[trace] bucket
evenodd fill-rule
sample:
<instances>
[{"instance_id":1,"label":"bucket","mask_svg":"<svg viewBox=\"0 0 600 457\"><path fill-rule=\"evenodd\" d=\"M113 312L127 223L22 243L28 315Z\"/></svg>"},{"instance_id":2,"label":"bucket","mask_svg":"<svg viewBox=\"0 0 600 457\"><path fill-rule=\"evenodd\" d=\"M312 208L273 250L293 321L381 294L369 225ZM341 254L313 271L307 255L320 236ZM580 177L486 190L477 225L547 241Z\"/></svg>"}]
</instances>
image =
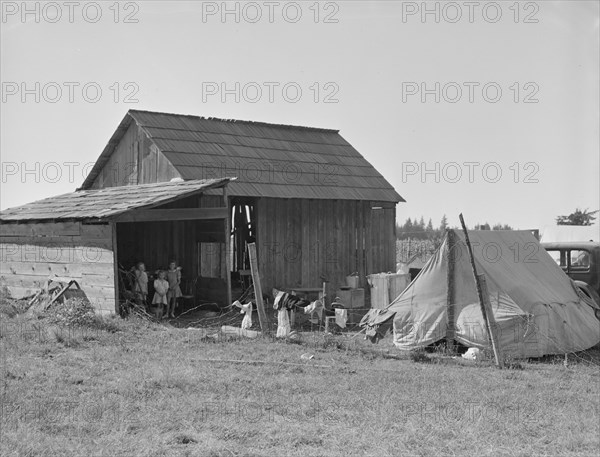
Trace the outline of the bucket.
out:
<instances>
[{"instance_id":1,"label":"bucket","mask_svg":"<svg viewBox=\"0 0 600 457\"><path fill-rule=\"evenodd\" d=\"M353 289L354 289L358 288L359 284L359 279L358 275L353 274L346 277L346 279L347 286L348 286Z\"/></svg>"}]
</instances>

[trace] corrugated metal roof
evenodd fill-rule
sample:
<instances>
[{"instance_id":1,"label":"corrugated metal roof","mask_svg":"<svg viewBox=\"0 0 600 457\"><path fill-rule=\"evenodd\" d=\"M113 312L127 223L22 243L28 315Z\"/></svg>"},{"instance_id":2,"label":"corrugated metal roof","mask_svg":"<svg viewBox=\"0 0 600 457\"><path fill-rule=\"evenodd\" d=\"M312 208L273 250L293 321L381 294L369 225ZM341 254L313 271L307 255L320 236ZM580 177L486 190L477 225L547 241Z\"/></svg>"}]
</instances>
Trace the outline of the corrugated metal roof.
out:
<instances>
[{"instance_id":1,"label":"corrugated metal roof","mask_svg":"<svg viewBox=\"0 0 600 457\"><path fill-rule=\"evenodd\" d=\"M81 188L89 188L112 153L116 143L133 119L139 125L184 179L202 179L235 176L239 179L228 187L230 195L284 198L373 200L399 202L404 201L384 177L354 148L335 130L244 121L228 120L164 113L130 110L123 120Z\"/></svg>"},{"instance_id":2,"label":"corrugated metal roof","mask_svg":"<svg viewBox=\"0 0 600 457\"><path fill-rule=\"evenodd\" d=\"M196 180L136 185L89 190L80 190L70 193L44 199L18 207L10 208L0 212L0 222L46 220L86 220L109 219L133 209L151 207L211 189L227 185L231 178Z\"/></svg>"}]
</instances>

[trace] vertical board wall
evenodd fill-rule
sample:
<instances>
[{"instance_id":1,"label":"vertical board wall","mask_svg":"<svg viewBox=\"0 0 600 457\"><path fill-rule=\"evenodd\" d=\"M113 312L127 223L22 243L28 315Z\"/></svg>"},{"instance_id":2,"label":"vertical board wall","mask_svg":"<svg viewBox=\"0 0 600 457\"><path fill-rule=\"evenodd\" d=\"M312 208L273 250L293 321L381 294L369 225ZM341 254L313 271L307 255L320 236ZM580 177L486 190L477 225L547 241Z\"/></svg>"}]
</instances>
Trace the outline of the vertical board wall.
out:
<instances>
[{"instance_id":1,"label":"vertical board wall","mask_svg":"<svg viewBox=\"0 0 600 457\"><path fill-rule=\"evenodd\" d=\"M371 273L395 271L395 204L344 200L311 200L260 198L257 204L257 232L259 267L264 291L270 293L271 288L320 287L323 275L329 282L328 293L332 295L339 286L345 285L345 276L353 272L359 272L361 288L366 285L364 278Z\"/></svg>"}]
</instances>

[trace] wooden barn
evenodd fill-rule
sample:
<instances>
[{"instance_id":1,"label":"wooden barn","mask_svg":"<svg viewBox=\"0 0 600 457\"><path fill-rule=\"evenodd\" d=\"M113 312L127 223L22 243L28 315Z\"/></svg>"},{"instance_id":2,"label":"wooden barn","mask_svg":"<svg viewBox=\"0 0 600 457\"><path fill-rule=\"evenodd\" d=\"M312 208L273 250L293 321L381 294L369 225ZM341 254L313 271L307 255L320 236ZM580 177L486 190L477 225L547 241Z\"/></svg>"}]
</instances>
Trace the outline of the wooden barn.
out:
<instances>
[{"instance_id":1,"label":"wooden barn","mask_svg":"<svg viewBox=\"0 0 600 457\"><path fill-rule=\"evenodd\" d=\"M138 261L145 261L149 271L166 266L172 257L182 266L185 293L222 303L230 301L243 286L250 268L245 244L255 241L263 290L305 288L318 288L326 279L328 290L336 290L350 273L358 272L362 287L368 274L395 270L395 235L396 203L404 201L378 171L335 130L131 110L125 116L78 191L0 212L2 253L0 284L15 297L33 292L49 274L74 277L99 309L113 311L120 294L118 267L127 270ZM44 246L53 246L59 259L41 255ZM94 253L94 262L85 256L86 249Z\"/></svg>"}]
</instances>

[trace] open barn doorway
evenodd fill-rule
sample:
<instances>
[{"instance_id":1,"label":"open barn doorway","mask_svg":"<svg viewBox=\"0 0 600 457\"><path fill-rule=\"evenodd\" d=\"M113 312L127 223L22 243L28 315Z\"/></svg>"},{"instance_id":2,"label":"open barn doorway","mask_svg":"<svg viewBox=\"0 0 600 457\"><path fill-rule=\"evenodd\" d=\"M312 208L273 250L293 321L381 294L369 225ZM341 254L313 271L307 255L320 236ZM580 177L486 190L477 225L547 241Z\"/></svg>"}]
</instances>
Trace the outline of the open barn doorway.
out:
<instances>
[{"instance_id":1,"label":"open barn doorway","mask_svg":"<svg viewBox=\"0 0 600 457\"><path fill-rule=\"evenodd\" d=\"M186 220L184 221L162 221L128 222L117 223L117 260L120 272L119 279L120 300L125 300L130 292L135 289L135 278L133 270L139 262L144 262L148 278L148 292L147 303L151 304L154 294L153 284L160 270L166 270L173 259L181 269L181 288L182 296L178 301L178 313L203 305L214 304L220 307L228 305L227 271L224 220Z\"/></svg>"},{"instance_id":2,"label":"open barn doorway","mask_svg":"<svg viewBox=\"0 0 600 457\"><path fill-rule=\"evenodd\" d=\"M232 293L234 297L241 295L251 284L250 269L250 262L248 257L247 244L256 242L256 199L250 198L234 197L231 201L231 225L230 250L232 274Z\"/></svg>"}]
</instances>

